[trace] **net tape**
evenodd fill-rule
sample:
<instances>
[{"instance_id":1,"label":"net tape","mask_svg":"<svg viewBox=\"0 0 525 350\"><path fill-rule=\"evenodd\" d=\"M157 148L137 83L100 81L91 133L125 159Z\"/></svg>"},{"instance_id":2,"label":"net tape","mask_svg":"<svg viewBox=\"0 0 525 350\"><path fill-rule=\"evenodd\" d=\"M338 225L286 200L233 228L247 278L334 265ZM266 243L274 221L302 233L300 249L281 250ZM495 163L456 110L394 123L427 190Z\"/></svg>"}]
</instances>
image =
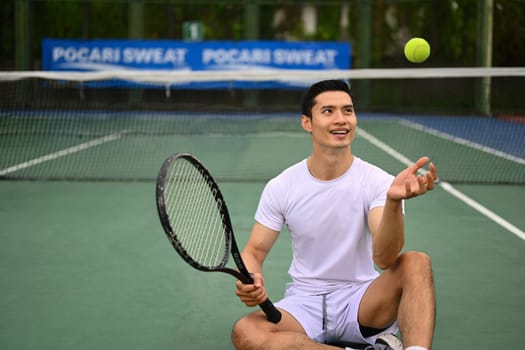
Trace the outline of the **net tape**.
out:
<instances>
[{"instance_id":1,"label":"net tape","mask_svg":"<svg viewBox=\"0 0 525 350\"><path fill-rule=\"evenodd\" d=\"M0 81L8 81L32 78L38 78L55 80L88 81L118 79L146 83L171 85L172 84L187 82L242 81L260 82L265 81L309 81L331 79L406 79L469 77L525 77L525 67L460 67L456 68L430 68L362 69L340 70L280 70L276 69L240 70L195 71L189 70L119 70L87 72L21 71L7 72L0 72Z\"/></svg>"}]
</instances>

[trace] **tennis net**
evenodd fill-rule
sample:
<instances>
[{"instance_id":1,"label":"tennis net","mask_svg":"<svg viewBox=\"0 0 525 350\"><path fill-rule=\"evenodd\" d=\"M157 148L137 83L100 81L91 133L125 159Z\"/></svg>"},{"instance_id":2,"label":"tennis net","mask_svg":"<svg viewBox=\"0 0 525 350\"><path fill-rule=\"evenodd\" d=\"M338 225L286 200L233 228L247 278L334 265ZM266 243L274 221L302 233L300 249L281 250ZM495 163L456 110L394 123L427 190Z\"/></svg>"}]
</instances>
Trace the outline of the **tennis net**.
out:
<instances>
[{"instance_id":1,"label":"tennis net","mask_svg":"<svg viewBox=\"0 0 525 350\"><path fill-rule=\"evenodd\" d=\"M352 148L356 155L395 173L403 169L407 160L415 160L422 155L429 155L438 167L441 179L455 183L498 183L525 184L525 103L521 91L525 81L525 68L460 68L380 69L333 71L284 71L188 72L168 71L38 72L0 72L0 178L28 180L154 181L162 160L174 152L191 152L203 161L220 181L266 181L291 164L310 155L311 138L300 126L300 101L305 88L314 81L336 78L348 80L352 88L358 115L359 134Z\"/></svg>"}]
</instances>

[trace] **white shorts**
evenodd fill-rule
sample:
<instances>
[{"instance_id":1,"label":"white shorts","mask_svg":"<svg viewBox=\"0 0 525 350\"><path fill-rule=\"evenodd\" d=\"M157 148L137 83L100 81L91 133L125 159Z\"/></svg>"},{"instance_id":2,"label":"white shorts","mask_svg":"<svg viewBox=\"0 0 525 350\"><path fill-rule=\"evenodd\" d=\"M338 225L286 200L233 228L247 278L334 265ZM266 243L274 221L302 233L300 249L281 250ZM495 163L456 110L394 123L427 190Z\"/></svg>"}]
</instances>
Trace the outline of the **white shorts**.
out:
<instances>
[{"instance_id":1,"label":"white shorts","mask_svg":"<svg viewBox=\"0 0 525 350\"><path fill-rule=\"evenodd\" d=\"M302 292L294 288L294 283L289 283L286 288L285 297L275 304L292 315L301 325L308 336L316 342L323 343L343 342L366 343L374 344L378 335L385 333L398 333L397 321L379 334L364 338L361 333L358 321L358 310L361 299L372 281L364 283L346 286L335 291L320 295L313 295Z\"/></svg>"}]
</instances>

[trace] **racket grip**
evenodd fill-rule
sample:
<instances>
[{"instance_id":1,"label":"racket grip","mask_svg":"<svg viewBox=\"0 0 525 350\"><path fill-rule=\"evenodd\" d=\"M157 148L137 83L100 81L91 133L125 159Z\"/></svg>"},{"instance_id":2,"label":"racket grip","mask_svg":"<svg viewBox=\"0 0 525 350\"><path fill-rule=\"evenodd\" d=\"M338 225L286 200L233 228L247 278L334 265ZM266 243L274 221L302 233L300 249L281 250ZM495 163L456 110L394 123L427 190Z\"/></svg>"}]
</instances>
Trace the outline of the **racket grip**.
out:
<instances>
[{"instance_id":1,"label":"racket grip","mask_svg":"<svg viewBox=\"0 0 525 350\"><path fill-rule=\"evenodd\" d=\"M266 299L263 303L259 304L260 308L263 310L267 317L269 321L275 324L276 324L280 321L282 316L280 311L278 310L270 300L271 299Z\"/></svg>"}]
</instances>

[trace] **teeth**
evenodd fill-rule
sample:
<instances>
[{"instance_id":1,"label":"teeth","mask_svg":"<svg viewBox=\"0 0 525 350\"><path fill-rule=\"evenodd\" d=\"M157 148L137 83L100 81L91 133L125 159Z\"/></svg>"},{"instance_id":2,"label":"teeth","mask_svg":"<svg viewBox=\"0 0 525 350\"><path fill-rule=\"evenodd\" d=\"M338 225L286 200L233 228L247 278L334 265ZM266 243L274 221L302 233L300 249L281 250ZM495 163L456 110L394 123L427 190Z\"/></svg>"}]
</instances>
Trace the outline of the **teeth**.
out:
<instances>
[{"instance_id":1,"label":"teeth","mask_svg":"<svg viewBox=\"0 0 525 350\"><path fill-rule=\"evenodd\" d=\"M342 131L333 131L330 133L337 134L345 134L348 132L344 130L340 130Z\"/></svg>"}]
</instances>

